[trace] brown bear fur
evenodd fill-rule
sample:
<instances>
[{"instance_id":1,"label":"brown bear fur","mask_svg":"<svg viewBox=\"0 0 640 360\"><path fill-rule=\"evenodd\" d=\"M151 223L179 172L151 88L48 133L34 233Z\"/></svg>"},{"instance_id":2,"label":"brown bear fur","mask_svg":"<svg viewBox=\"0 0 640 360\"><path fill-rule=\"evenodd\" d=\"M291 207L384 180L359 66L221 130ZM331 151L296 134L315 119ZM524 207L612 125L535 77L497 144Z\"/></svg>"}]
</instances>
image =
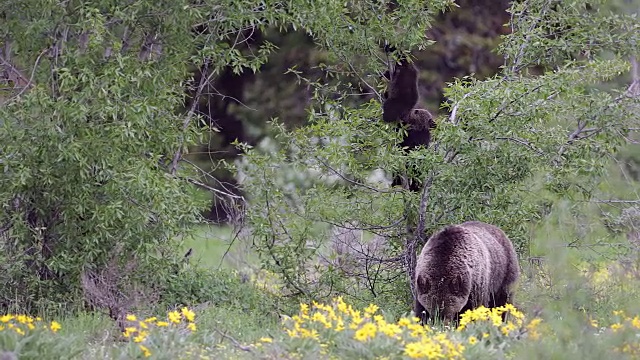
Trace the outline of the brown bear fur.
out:
<instances>
[{"instance_id":1,"label":"brown bear fur","mask_svg":"<svg viewBox=\"0 0 640 360\"><path fill-rule=\"evenodd\" d=\"M383 121L390 122L401 121L406 117L416 104L419 96L418 91L418 71L414 64L405 59L396 65L394 70L390 77L387 91L384 95L385 99L383 103Z\"/></svg>"},{"instance_id":2,"label":"brown bear fur","mask_svg":"<svg viewBox=\"0 0 640 360\"><path fill-rule=\"evenodd\" d=\"M422 145L428 146L431 138L430 131L436 127L433 117L429 111L424 109L413 109L401 120L408 125L407 136L400 145L410 150Z\"/></svg>"},{"instance_id":3,"label":"brown bear fur","mask_svg":"<svg viewBox=\"0 0 640 360\"><path fill-rule=\"evenodd\" d=\"M432 236L425 245L417 261L415 276L415 285L416 295L414 311L416 316L420 317L424 323L429 317L437 317L446 321L457 320L459 315L468 310L483 306L490 308L502 306L512 301L512 287L519 277L519 268L517 256L512 243L503 231L496 226L476 221L472 221L461 224L449 226Z\"/></svg>"}]
</instances>

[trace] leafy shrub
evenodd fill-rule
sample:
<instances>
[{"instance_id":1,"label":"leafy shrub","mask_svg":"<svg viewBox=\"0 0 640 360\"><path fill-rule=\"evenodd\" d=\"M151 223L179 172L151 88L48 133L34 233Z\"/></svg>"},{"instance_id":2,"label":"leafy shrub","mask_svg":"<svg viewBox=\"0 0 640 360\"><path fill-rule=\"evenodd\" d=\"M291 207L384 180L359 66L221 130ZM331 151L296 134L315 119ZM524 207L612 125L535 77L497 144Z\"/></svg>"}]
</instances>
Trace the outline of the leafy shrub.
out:
<instances>
[{"instance_id":1,"label":"leafy shrub","mask_svg":"<svg viewBox=\"0 0 640 360\"><path fill-rule=\"evenodd\" d=\"M253 309L271 309L275 308L273 295L259 290L253 283L246 281L234 270L220 269L216 270L193 267L185 267L175 275L170 277L161 285L159 305L163 307L190 306L207 302L216 305L222 304L226 307L248 310Z\"/></svg>"}]
</instances>

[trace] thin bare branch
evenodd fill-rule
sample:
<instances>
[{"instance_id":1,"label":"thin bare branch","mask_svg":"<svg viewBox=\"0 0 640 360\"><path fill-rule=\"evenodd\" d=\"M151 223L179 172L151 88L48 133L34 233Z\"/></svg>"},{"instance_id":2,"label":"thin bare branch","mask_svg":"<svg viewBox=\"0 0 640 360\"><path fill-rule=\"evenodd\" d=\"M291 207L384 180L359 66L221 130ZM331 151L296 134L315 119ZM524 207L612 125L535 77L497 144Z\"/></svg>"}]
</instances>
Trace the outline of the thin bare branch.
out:
<instances>
[{"instance_id":1,"label":"thin bare branch","mask_svg":"<svg viewBox=\"0 0 640 360\"><path fill-rule=\"evenodd\" d=\"M0 65L6 68L8 73L8 79L14 82L18 86L26 87L30 86L31 82L20 70L11 63L12 54L11 43L10 39L5 39L4 44L4 51L0 53ZM39 59L42 54L37 58Z\"/></svg>"},{"instance_id":2,"label":"thin bare branch","mask_svg":"<svg viewBox=\"0 0 640 360\"><path fill-rule=\"evenodd\" d=\"M539 155L544 155L546 154L542 151L536 148L531 144L525 140L517 138L509 137L496 137L496 139L501 140L506 140L517 143L523 145L531 150L535 152Z\"/></svg>"},{"instance_id":3,"label":"thin bare branch","mask_svg":"<svg viewBox=\"0 0 640 360\"><path fill-rule=\"evenodd\" d=\"M469 96L471 95L471 92L470 92L466 94L458 101L454 105L450 115L449 120L452 124L457 124L457 118L456 118L459 105L461 104L463 100L464 100Z\"/></svg>"},{"instance_id":4,"label":"thin bare branch","mask_svg":"<svg viewBox=\"0 0 640 360\"><path fill-rule=\"evenodd\" d=\"M523 66L522 61L524 54L524 52L528 44L535 29L545 16L551 5L551 0L548 0L543 6L539 15L539 17L532 22L526 34L527 34L518 51L518 53L513 60L513 63L510 69L512 74L519 72ZM512 18L511 23L514 24L513 17ZM512 26L512 31L515 30Z\"/></svg>"},{"instance_id":5,"label":"thin bare branch","mask_svg":"<svg viewBox=\"0 0 640 360\"><path fill-rule=\"evenodd\" d=\"M214 329L215 331L223 337L232 342L233 345L239 349L246 352L251 352L252 354L253 350L250 347L242 345L242 344L232 337L223 332L218 329Z\"/></svg>"},{"instance_id":6,"label":"thin bare branch","mask_svg":"<svg viewBox=\"0 0 640 360\"><path fill-rule=\"evenodd\" d=\"M217 189L190 177L177 177L177 178L186 180L188 182L192 184L203 188L209 191L211 191L224 196L232 198L241 200L245 200L243 196L240 196L236 195Z\"/></svg>"},{"instance_id":7,"label":"thin bare branch","mask_svg":"<svg viewBox=\"0 0 640 360\"><path fill-rule=\"evenodd\" d=\"M640 203L640 200L633 200L615 199L603 200L595 199L591 199L593 200L589 200L589 202L594 203L614 204L636 204Z\"/></svg>"},{"instance_id":8,"label":"thin bare branch","mask_svg":"<svg viewBox=\"0 0 640 360\"><path fill-rule=\"evenodd\" d=\"M319 158L315 157L315 159L328 169L333 173L345 181L353 185L359 186L375 192L384 193L393 193L400 192L400 190L393 189L389 190L383 190L375 188L348 178L332 167L328 163L323 160Z\"/></svg>"},{"instance_id":9,"label":"thin bare branch","mask_svg":"<svg viewBox=\"0 0 640 360\"><path fill-rule=\"evenodd\" d=\"M543 83L533 88L528 90L517 97L508 102L504 101L502 105L496 112L488 121L488 122L492 122L496 120L504 111L507 107L515 103L520 100L525 96L537 91L538 90L543 87Z\"/></svg>"},{"instance_id":10,"label":"thin bare branch","mask_svg":"<svg viewBox=\"0 0 640 360\"><path fill-rule=\"evenodd\" d=\"M182 148L184 145L184 133L187 129L189 125L194 114L202 92L207 83L210 60L207 58L204 63L202 68L200 81L188 112L183 123L183 126L181 138L181 142L179 148L174 155L171 166L170 171L172 175L176 174L178 163L181 157L182 153Z\"/></svg>"},{"instance_id":11,"label":"thin bare branch","mask_svg":"<svg viewBox=\"0 0 640 360\"><path fill-rule=\"evenodd\" d=\"M0 54L0 64L6 67L13 73L17 75L17 79L19 79L24 82L26 82L18 94L17 94L11 98L16 98L22 95L27 89L31 88L33 84L33 80L35 76L35 73L43 55L45 55L50 49L45 49L38 55L34 64L29 78L27 80L22 73L10 63Z\"/></svg>"}]
</instances>

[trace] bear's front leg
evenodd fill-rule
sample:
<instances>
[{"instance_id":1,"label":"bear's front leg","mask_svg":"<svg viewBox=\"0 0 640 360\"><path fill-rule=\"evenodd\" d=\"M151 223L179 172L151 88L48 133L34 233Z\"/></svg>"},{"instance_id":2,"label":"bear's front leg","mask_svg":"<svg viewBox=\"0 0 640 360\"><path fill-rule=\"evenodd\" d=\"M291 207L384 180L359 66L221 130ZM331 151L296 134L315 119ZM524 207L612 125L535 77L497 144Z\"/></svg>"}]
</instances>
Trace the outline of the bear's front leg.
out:
<instances>
[{"instance_id":1,"label":"bear's front leg","mask_svg":"<svg viewBox=\"0 0 640 360\"><path fill-rule=\"evenodd\" d=\"M421 325L425 325L429 317L428 313L424 307L418 300L416 297L414 307L414 313L416 317L420 318Z\"/></svg>"}]
</instances>

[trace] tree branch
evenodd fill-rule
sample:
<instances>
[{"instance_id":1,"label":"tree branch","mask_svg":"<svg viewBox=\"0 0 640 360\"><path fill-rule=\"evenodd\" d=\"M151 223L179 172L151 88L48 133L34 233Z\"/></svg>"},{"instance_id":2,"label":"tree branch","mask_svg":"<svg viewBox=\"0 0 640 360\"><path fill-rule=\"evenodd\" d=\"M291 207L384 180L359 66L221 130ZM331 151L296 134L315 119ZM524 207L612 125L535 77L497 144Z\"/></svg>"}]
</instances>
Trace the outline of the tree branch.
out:
<instances>
[{"instance_id":1,"label":"tree branch","mask_svg":"<svg viewBox=\"0 0 640 360\"><path fill-rule=\"evenodd\" d=\"M208 75L210 61L208 57L204 63L199 84L195 94L193 98L192 103L189 110L183 123L183 127L181 136L181 140L179 148L174 155L170 169L170 173L175 176L178 164L182 154L182 148L184 145L184 132L187 130L192 118L202 92L204 88L208 82Z\"/></svg>"}]
</instances>

